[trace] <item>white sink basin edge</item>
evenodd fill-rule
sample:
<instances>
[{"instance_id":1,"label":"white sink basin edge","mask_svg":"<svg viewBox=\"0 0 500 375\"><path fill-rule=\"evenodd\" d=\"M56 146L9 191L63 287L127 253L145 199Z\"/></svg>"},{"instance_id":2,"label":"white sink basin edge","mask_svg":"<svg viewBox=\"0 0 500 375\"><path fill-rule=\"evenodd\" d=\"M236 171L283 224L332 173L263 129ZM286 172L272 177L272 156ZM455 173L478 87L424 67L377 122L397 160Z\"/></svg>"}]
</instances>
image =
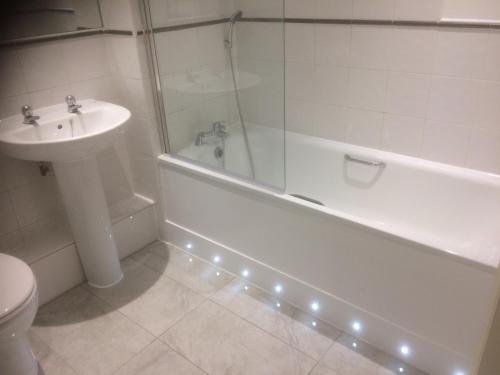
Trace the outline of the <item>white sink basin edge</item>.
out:
<instances>
[{"instance_id":1,"label":"white sink basin edge","mask_svg":"<svg viewBox=\"0 0 500 375\"><path fill-rule=\"evenodd\" d=\"M91 156L112 143L120 133L124 132L125 126L131 115L128 109L114 104L90 99L79 101L82 106L78 113L68 113L66 104L60 104L39 109L35 109L35 115L41 116L36 125L23 124L23 118L21 114L0 120L0 150L11 157L19 159L37 161L69 162L83 159Z\"/></svg>"}]
</instances>

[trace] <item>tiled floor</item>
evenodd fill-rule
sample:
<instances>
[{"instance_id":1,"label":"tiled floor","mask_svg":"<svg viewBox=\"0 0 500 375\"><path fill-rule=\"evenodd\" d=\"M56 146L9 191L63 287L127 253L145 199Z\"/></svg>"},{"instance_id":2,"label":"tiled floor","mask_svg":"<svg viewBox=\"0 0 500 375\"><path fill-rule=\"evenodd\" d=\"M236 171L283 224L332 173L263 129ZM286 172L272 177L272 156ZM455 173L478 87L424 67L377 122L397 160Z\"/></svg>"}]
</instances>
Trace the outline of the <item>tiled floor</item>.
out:
<instances>
[{"instance_id":1,"label":"tiled floor","mask_svg":"<svg viewBox=\"0 0 500 375\"><path fill-rule=\"evenodd\" d=\"M311 316L283 302L279 303L271 296L252 286L246 288L242 281L209 264L172 247L156 242L122 262L125 278L119 285L109 289L96 289L86 285L81 285L41 308L30 334L30 339L45 375L162 375L243 374L260 375L373 375L400 374L399 368L404 366L404 374L423 374L319 320L313 328Z\"/></svg>"}]
</instances>

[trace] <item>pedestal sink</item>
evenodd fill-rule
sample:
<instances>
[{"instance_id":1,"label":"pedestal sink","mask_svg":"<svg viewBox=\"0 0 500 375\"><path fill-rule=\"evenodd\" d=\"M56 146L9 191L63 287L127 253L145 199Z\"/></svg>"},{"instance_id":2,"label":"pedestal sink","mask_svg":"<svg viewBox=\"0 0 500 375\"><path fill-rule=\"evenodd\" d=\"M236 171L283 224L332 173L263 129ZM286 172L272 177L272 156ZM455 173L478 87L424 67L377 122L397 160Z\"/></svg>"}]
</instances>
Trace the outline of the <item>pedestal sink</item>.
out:
<instances>
[{"instance_id":1,"label":"pedestal sink","mask_svg":"<svg viewBox=\"0 0 500 375\"><path fill-rule=\"evenodd\" d=\"M0 120L0 151L14 158L35 161L52 161L65 206L76 241L81 261L89 283L93 286L103 288L111 286L120 281L123 275L121 270L105 196L98 170L96 153L111 144L124 129L124 125L130 117L130 112L125 108L109 103L93 100L80 101L81 107L77 113L69 113L66 105L62 104L35 110L35 114L41 117L36 124L23 124L23 115L18 115Z\"/></svg>"}]
</instances>

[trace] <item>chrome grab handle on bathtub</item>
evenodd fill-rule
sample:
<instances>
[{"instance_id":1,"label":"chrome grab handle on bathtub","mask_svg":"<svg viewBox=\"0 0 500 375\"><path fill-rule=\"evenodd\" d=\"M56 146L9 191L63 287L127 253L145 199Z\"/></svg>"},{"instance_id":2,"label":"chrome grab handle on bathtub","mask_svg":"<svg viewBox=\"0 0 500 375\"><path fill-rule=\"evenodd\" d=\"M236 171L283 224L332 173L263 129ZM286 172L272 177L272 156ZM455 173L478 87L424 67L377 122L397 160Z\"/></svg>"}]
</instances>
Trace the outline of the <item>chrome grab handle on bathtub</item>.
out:
<instances>
[{"instance_id":1,"label":"chrome grab handle on bathtub","mask_svg":"<svg viewBox=\"0 0 500 375\"><path fill-rule=\"evenodd\" d=\"M347 154L345 154L345 160L363 164L370 166L376 167L380 167L384 168L386 165L386 163L384 162L378 161L366 160L361 158L355 157L351 155Z\"/></svg>"}]
</instances>

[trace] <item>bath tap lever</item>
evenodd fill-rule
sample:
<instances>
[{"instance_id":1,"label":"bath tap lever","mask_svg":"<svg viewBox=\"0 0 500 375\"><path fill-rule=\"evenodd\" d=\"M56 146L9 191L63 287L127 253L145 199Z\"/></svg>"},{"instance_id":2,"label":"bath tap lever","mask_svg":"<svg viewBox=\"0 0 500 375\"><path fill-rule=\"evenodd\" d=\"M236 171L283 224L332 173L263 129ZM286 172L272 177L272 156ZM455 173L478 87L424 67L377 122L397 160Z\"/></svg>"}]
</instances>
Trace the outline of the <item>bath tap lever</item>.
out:
<instances>
[{"instance_id":1,"label":"bath tap lever","mask_svg":"<svg viewBox=\"0 0 500 375\"><path fill-rule=\"evenodd\" d=\"M71 113L78 113L80 107L81 109L82 105L76 104L76 98L72 95L67 95L65 99L66 102L68 107L68 112Z\"/></svg>"},{"instance_id":2,"label":"bath tap lever","mask_svg":"<svg viewBox=\"0 0 500 375\"><path fill-rule=\"evenodd\" d=\"M385 162L377 161L367 160L347 154L345 154L345 160L348 161L359 163L370 166L376 167L380 167L384 168L386 165L386 163Z\"/></svg>"},{"instance_id":3,"label":"bath tap lever","mask_svg":"<svg viewBox=\"0 0 500 375\"><path fill-rule=\"evenodd\" d=\"M35 115L34 114L32 107L29 105L23 105L21 109L22 114L24 117L23 123L25 124L34 125L38 125L37 120L41 118L40 117Z\"/></svg>"},{"instance_id":4,"label":"bath tap lever","mask_svg":"<svg viewBox=\"0 0 500 375\"><path fill-rule=\"evenodd\" d=\"M217 121L212 124L212 129L208 131L202 131L198 133L196 137L195 144L197 146L208 144L204 138L211 137L215 137L216 139L223 140L228 136L225 123L222 121Z\"/></svg>"}]
</instances>

